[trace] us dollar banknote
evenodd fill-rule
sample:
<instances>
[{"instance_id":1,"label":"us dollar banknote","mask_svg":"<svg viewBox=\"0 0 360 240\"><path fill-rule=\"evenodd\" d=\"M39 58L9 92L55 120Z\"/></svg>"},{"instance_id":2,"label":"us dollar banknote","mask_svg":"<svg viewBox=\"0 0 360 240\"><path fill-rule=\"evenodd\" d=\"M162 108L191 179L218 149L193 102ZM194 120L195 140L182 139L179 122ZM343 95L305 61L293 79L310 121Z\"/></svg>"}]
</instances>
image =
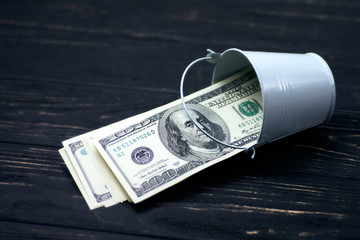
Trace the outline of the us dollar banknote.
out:
<instances>
[{"instance_id":1,"label":"us dollar banknote","mask_svg":"<svg viewBox=\"0 0 360 240\"><path fill-rule=\"evenodd\" d=\"M238 153L243 150L227 147L213 140L200 131L189 118L184 109L180 100L178 100L133 118L131 124L121 124L121 122L104 133L98 132L91 137L93 143L133 202L138 203L206 168ZM258 138L261 130L263 113L261 91L256 74L252 67L248 67L224 80L209 87L192 94L185 98L189 114L207 133L219 140L228 144L246 147L252 146Z\"/></svg>"},{"instance_id":2,"label":"us dollar banknote","mask_svg":"<svg viewBox=\"0 0 360 240\"><path fill-rule=\"evenodd\" d=\"M99 207L94 205L92 200L85 188L87 188L82 183L66 151L64 148L62 148L58 150L65 163L68 169L77 185L83 197L91 210L96 208Z\"/></svg>"},{"instance_id":3,"label":"us dollar banknote","mask_svg":"<svg viewBox=\"0 0 360 240\"><path fill-rule=\"evenodd\" d=\"M110 206L117 203L112 194L105 181L103 177L100 173L92 157L89 153L83 141L80 136L67 140L63 142L64 148L66 151L68 159L64 159L64 155L61 151L64 160L72 174L74 179L82 192L85 199L86 199L90 209L92 209L103 206Z\"/></svg>"},{"instance_id":4,"label":"us dollar banknote","mask_svg":"<svg viewBox=\"0 0 360 240\"><path fill-rule=\"evenodd\" d=\"M99 132L104 133L113 131L112 129L133 123L135 119L142 116L141 114L126 119L75 137L62 142L64 148L60 149L59 152L78 187L86 202L91 210L103 206L108 207L126 201L131 201L126 192L113 173L91 142L92 136L97 134Z\"/></svg>"}]
</instances>

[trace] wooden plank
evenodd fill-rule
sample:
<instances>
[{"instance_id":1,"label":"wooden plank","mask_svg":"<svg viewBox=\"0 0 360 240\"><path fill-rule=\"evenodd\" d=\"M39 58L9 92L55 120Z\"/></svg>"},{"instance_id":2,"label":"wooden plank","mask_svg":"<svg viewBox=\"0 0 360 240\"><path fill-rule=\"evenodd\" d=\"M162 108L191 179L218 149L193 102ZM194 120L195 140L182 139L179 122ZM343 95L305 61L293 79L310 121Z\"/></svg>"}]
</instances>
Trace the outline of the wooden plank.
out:
<instances>
[{"instance_id":1,"label":"wooden plank","mask_svg":"<svg viewBox=\"0 0 360 240\"><path fill-rule=\"evenodd\" d=\"M29 4L9 3L2 7L0 24L3 30L2 43L7 46L1 50L7 74L15 75L26 71L28 76L57 78L62 75L78 81L106 81L110 78L123 79L131 75L146 79L151 75L156 79L182 71L186 62L204 54L204 50L209 47L219 51L232 47L250 50L297 52L315 51L324 56L335 69L340 68L356 70L356 56L348 53L358 50L359 37L357 33L359 4L355 1L349 1L344 5L340 0L323 3L306 3L295 1L277 3L249 1L225 1L221 3L205 5L201 2L188 2L182 5L159 2L151 5L152 11L146 11L146 7L135 1L124 4L111 1L90 5L85 2L78 3L55 1L50 4ZM12 58L15 52L17 56L16 63ZM66 53L75 51L70 58ZM346 38L346 44L341 42L342 37ZM134 66L141 66L141 72ZM164 69L164 64L169 64L168 68ZM130 17L136 13L136 18ZM152 67L146 67L151 62ZM162 87L167 82L163 80ZM169 74L166 69L171 69Z\"/></svg>"},{"instance_id":2,"label":"wooden plank","mask_svg":"<svg viewBox=\"0 0 360 240\"><path fill-rule=\"evenodd\" d=\"M123 234L138 234L143 235L187 238L190 234L183 230L191 231L191 238L214 238L231 239L235 237L243 237L253 234L261 237L306 234L316 237L333 236L358 231L359 209L360 204L358 186L358 175L342 162L347 162L343 159L329 159L324 166L336 161L338 171L345 173L342 178L332 171L317 171L320 167L314 163L312 170L308 163L310 159L290 157L286 159L259 150L259 156L254 160L244 159L244 155L239 155L225 162L204 171L184 182L139 205L134 205L127 203L108 208L89 211L85 203L60 158L54 150L33 146L3 144L1 151L1 192L5 193L0 200L2 219L14 222L23 222L101 231L115 232ZM321 222L324 230L319 229L317 223ZM354 177L348 177L352 173Z\"/></svg>"},{"instance_id":3,"label":"wooden plank","mask_svg":"<svg viewBox=\"0 0 360 240\"><path fill-rule=\"evenodd\" d=\"M64 81L10 78L0 78L0 102L2 110L2 116L0 123L3 129L0 133L0 141L13 142L45 144L53 146L60 146L61 141L123 119L165 104L178 98L176 90L168 89L144 88L140 90L137 86L127 88L115 85L97 84L77 85L70 81ZM337 108L331 121L325 125L321 126L322 129L331 129L334 133L326 132L322 134L336 134L332 137L336 138L337 130L343 130L351 135L346 135L352 142L359 130L358 111L354 111ZM357 88L352 88L343 93L338 93L338 102L346 105L346 96L353 96L359 98ZM355 101L348 109L359 108L360 101Z\"/></svg>"},{"instance_id":4,"label":"wooden plank","mask_svg":"<svg viewBox=\"0 0 360 240\"><path fill-rule=\"evenodd\" d=\"M134 240L149 239L149 236L134 235L128 234L122 234L106 232L90 230L86 230L69 228L52 226L34 224L30 223L8 222L4 221L0 221L0 235L1 239L20 239L18 238L27 239L72 239L76 240L91 239L125 239ZM154 238L150 237L153 239L163 239L161 238Z\"/></svg>"},{"instance_id":5,"label":"wooden plank","mask_svg":"<svg viewBox=\"0 0 360 240\"><path fill-rule=\"evenodd\" d=\"M3 112L0 121L4 131L1 132L1 140L7 142L16 142L45 144L53 146L59 146L64 139L87 132L92 130L159 106L177 98L177 92L168 89L144 88L131 85L133 87L125 87L114 85L95 84L79 85L72 81L57 81L32 79L6 78L0 80L1 84L0 89L0 100Z\"/></svg>"}]
</instances>

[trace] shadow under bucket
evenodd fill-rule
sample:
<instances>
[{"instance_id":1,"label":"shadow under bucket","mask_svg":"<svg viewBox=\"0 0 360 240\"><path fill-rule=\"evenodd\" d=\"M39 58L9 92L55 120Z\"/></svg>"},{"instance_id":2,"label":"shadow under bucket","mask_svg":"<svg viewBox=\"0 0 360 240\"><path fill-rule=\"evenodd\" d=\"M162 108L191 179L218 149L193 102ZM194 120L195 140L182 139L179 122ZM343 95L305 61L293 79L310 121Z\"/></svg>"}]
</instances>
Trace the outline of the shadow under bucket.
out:
<instances>
[{"instance_id":1,"label":"shadow under bucket","mask_svg":"<svg viewBox=\"0 0 360 240\"><path fill-rule=\"evenodd\" d=\"M326 62L318 55L314 53L299 54L285 53L278 53L247 51L242 51L235 48L227 50L220 54L216 53L211 53L207 56L214 56L216 64L214 68L212 83L216 83L249 66L253 67L257 75L261 90L263 110L263 119L262 128L258 139L253 147L257 147L264 144L320 124L330 119L334 111L336 98L334 78L330 69Z\"/></svg>"}]
</instances>

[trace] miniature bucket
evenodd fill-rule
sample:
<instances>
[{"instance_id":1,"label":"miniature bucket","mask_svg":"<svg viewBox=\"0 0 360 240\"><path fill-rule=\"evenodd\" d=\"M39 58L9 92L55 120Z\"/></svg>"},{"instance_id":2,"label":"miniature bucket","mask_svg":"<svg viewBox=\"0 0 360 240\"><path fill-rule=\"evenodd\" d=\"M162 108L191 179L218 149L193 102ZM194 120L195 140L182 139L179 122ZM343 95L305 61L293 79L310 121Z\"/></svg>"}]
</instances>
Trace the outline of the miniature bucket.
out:
<instances>
[{"instance_id":1,"label":"miniature bucket","mask_svg":"<svg viewBox=\"0 0 360 240\"><path fill-rule=\"evenodd\" d=\"M233 74L250 65L254 68L260 84L263 103L263 122L261 131L257 143L252 147L257 147L266 143L270 142L320 124L330 119L334 111L336 98L334 78L330 69L326 62L318 55L314 53L299 54L244 51L234 48L227 50L220 54L211 52L216 58L212 82L215 83Z\"/></svg>"}]
</instances>

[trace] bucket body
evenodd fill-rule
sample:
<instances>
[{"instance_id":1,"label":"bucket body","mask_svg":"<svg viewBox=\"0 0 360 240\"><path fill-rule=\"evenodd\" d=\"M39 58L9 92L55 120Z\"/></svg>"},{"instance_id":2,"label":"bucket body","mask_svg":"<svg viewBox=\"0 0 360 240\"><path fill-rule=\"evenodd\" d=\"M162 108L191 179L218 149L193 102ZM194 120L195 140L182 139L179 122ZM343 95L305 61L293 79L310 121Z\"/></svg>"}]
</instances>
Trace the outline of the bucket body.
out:
<instances>
[{"instance_id":1,"label":"bucket body","mask_svg":"<svg viewBox=\"0 0 360 240\"><path fill-rule=\"evenodd\" d=\"M213 74L213 84L233 74L250 65L252 65L257 75L260 84L263 103L263 123L259 138L254 147L256 147L300 131L320 124L330 119L334 111L336 98L334 78L328 65L320 56L314 53L299 54L244 51L234 48L222 52L217 60Z\"/></svg>"}]
</instances>

